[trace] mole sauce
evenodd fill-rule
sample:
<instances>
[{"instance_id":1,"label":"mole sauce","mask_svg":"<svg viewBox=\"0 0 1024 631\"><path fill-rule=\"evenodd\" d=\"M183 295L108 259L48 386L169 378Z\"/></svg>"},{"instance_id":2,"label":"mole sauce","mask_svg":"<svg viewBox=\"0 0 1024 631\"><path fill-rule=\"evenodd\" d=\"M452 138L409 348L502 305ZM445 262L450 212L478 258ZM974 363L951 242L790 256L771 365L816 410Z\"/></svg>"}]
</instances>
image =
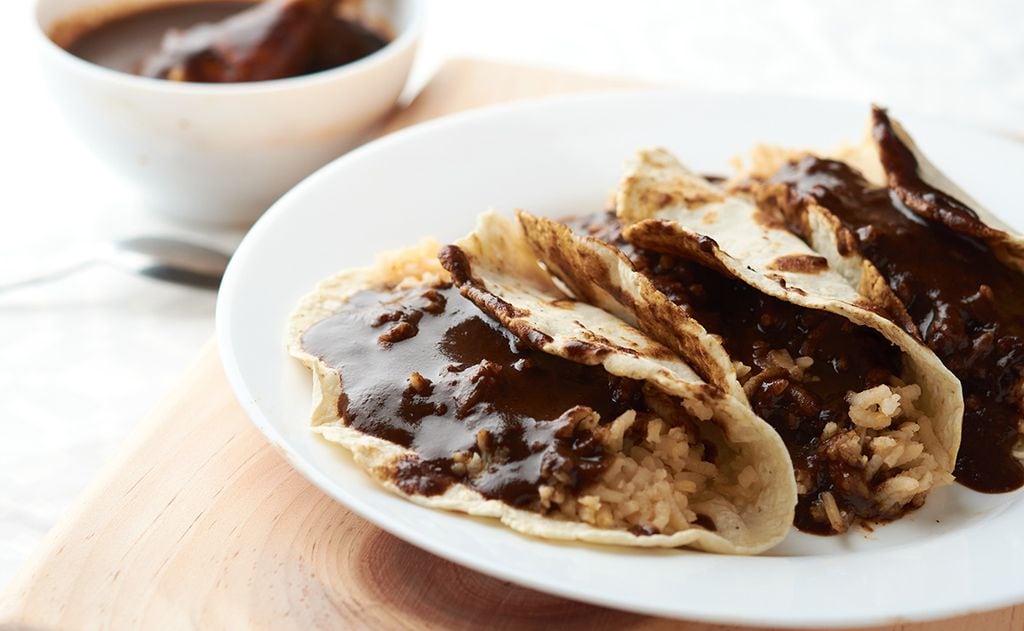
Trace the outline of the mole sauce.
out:
<instances>
[{"instance_id":1,"label":"mole sauce","mask_svg":"<svg viewBox=\"0 0 1024 631\"><path fill-rule=\"evenodd\" d=\"M750 377L745 385L753 410L779 433L787 446L801 480L810 482L808 491L800 496L794 523L799 529L820 534L834 534L827 521L815 520L810 510L824 491L831 491L840 508L867 520L892 519L899 515L880 515L870 500L872 490L864 485L860 470L828 456L829 441L820 440L826 423L835 422L841 431L852 427L845 395L882 384L901 372L902 357L898 349L876 331L852 323L838 315L787 303L695 262L635 247L624 240L620 223L613 212L569 219L565 222L577 232L593 236L619 247L654 285L711 333L718 334L731 357L751 367ZM799 382L768 360L769 351L786 349L792 357L810 356L815 362L804 373L812 378ZM887 472L881 472L869 483L873 487L883 482Z\"/></svg>"},{"instance_id":2,"label":"mole sauce","mask_svg":"<svg viewBox=\"0 0 1024 631\"><path fill-rule=\"evenodd\" d=\"M88 61L117 70L158 78L192 82L239 82L269 80L304 75L344 65L373 53L388 43L382 37L357 22L333 15L333 3L304 0L270 0L258 3L220 0L163 5L109 20L75 38L66 48L71 53Z\"/></svg>"},{"instance_id":3,"label":"mole sauce","mask_svg":"<svg viewBox=\"0 0 1024 631\"><path fill-rule=\"evenodd\" d=\"M396 484L410 494L437 495L458 481L469 485L484 495L518 507L537 508L539 486L557 481L576 492L597 479L607 465L608 453L590 431L576 427L576 420L593 410L607 423L629 409L646 410L640 381L615 377L601 367L583 365L531 348L481 312L449 284L388 292L366 290L355 294L336 314L311 327L302 338L303 348L339 372L343 391L337 410L348 427L414 450L419 456L403 459L393 472ZM478 474L469 477L454 458L458 453L482 456L486 468Z\"/></svg>"},{"instance_id":4,"label":"mole sauce","mask_svg":"<svg viewBox=\"0 0 1024 631\"><path fill-rule=\"evenodd\" d=\"M1024 364L1024 275L1002 264L982 240L964 233L978 222L972 211L961 204L948 205L950 198L938 191L922 191L923 181L903 170L916 168L916 160L903 154L901 161L892 156L889 166L902 169L895 181L914 185L911 191L871 185L861 174L843 162L807 157L783 167L768 183L787 186L786 215L790 229L806 238L798 217L803 204L812 201L832 212L852 234L857 249L879 269L914 321L922 338L962 383L965 405L962 440L955 469L956 480L973 489L985 492L1004 492L1024 486L1024 468L1013 455L1022 419L1022 396L1018 389ZM938 223L919 216L904 204L904 198L927 201L940 207L931 215L944 222Z\"/></svg>"}]
</instances>

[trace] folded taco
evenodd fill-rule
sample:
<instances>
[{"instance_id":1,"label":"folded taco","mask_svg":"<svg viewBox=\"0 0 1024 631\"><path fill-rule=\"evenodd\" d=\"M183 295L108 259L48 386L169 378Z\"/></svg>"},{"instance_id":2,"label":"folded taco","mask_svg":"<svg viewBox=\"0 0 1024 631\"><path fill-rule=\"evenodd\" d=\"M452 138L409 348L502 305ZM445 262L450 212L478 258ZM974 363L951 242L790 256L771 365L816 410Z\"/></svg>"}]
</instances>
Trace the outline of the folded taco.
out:
<instances>
[{"instance_id":1,"label":"folded taco","mask_svg":"<svg viewBox=\"0 0 1024 631\"><path fill-rule=\"evenodd\" d=\"M750 186L765 212L784 222L856 285L866 278L882 278L879 290L889 293L909 331L926 343L961 381L966 406L963 424L963 440L954 472L960 482L978 491L999 492L1024 487L1024 440L1021 433L1024 420L1024 240L932 166L899 123L877 106L871 113L869 138L859 147L847 148L830 155L762 148L756 153Z\"/></svg>"},{"instance_id":2,"label":"folded taco","mask_svg":"<svg viewBox=\"0 0 1024 631\"><path fill-rule=\"evenodd\" d=\"M289 322L289 350L314 373L313 430L350 450L356 463L387 488L425 506L496 518L516 531L544 538L647 547L686 546L723 553L758 553L786 536L796 498L788 455L780 439L742 403L705 381L670 349L602 309L568 298L541 268L516 223L490 213L481 218L477 231L440 252L432 243L383 257L373 268L345 271L321 283L295 310Z\"/></svg>"},{"instance_id":3,"label":"folded taco","mask_svg":"<svg viewBox=\"0 0 1024 631\"><path fill-rule=\"evenodd\" d=\"M520 213L528 240L545 266L579 298L607 309L691 359L695 347L714 363L693 362L703 378L742 399L783 437L792 458L799 495L795 524L803 530L825 534L844 532L851 524L892 520L923 503L930 490L951 482L963 404L958 383L929 349L885 316L885 309L859 295L824 259L782 227L763 217L755 206L687 170L666 151L642 151L624 179L616 197L617 212L567 219L568 226ZM674 322L679 341L665 340L667 322Z\"/></svg>"}]
</instances>

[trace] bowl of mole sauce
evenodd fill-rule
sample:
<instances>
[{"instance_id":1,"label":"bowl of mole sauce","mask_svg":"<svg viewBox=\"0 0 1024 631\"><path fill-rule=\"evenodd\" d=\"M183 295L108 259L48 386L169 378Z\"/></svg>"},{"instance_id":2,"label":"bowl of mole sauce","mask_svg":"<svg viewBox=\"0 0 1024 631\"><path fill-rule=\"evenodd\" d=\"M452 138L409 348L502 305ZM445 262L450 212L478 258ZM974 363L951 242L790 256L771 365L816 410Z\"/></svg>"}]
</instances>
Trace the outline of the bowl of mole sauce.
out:
<instances>
[{"instance_id":1,"label":"bowl of mole sauce","mask_svg":"<svg viewBox=\"0 0 1024 631\"><path fill-rule=\"evenodd\" d=\"M98 156L140 188L147 208L186 222L213 225L245 225L254 221L274 200L311 172L367 139L396 103L408 77L422 20L422 0L37 0L35 14L45 75L66 117Z\"/></svg>"}]
</instances>

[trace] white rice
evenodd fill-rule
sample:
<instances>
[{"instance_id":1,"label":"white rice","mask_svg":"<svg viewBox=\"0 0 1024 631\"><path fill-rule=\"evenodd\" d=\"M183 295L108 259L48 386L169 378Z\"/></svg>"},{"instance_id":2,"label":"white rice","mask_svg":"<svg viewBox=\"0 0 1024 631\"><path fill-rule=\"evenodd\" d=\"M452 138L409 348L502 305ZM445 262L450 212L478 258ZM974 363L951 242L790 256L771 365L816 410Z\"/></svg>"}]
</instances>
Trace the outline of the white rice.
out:
<instances>
[{"instance_id":1,"label":"white rice","mask_svg":"<svg viewBox=\"0 0 1024 631\"><path fill-rule=\"evenodd\" d=\"M883 520L897 517L908 509L920 506L932 488L952 483L954 477L943 469L933 455L926 452L924 435L931 430L931 421L914 406L921 393L919 385L878 385L848 396L850 427L841 430L836 423L828 423L822 433L822 443L829 460L843 463L860 472L864 487L869 490L874 512ZM856 516L838 506L832 493L822 493L817 506L812 506L812 515L828 521L834 531L843 532L858 520Z\"/></svg>"},{"instance_id":2,"label":"white rice","mask_svg":"<svg viewBox=\"0 0 1024 631\"><path fill-rule=\"evenodd\" d=\"M847 395L849 423L828 422L821 433L821 448L829 461L843 464L860 473L860 480L873 506L871 511L882 519L893 519L909 509L920 506L931 489L952 483L953 478L924 447L932 433L932 421L915 406L921 395L921 386L895 381L891 384L883 384ZM836 532L844 532L858 517L842 507L833 492L823 492L811 505L811 515L823 523L827 522ZM795 381L806 381L811 377L803 372L814 363L810 357L793 358L786 350L773 350L768 355L770 367L784 368ZM806 495L815 485L804 470L796 472L798 491Z\"/></svg>"},{"instance_id":3,"label":"white rice","mask_svg":"<svg viewBox=\"0 0 1024 631\"><path fill-rule=\"evenodd\" d=\"M721 474L716 465L704 459L704 446L682 426L671 426L659 417L650 419L639 440L629 431L638 420L637 412L627 411L611 423L592 429L611 452L611 459L601 479L575 496L565 488L550 486L541 487L541 507L562 517L604 528L634 529L639 532L669 534L692 527L699 519L693 505L697 499L707 499L708 478ZM737 486L749 490L748 495L755 494L758 475L751 466L736 474Z\"/></svg>"}]
</instances>

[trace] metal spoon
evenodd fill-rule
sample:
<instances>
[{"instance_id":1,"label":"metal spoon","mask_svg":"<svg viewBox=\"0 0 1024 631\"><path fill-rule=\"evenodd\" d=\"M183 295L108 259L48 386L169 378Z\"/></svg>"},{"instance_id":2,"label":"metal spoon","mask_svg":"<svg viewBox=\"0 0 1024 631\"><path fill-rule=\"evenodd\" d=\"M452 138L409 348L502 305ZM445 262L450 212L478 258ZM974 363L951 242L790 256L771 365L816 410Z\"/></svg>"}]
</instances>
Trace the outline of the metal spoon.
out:
<instances>
[{"instance_id":1,"label":"metal spoon","mask_svg":"<svg viewBox=\"0 0 1024 631\"><path fill-rule=\"evenodd\" d=\"M169 237L137 237L103 244L69 254L51 263L49 269L39 271L27 276L0 283L0 293L58 279L98 264L106 264L134 273L169 282L204 288L217 289L230 258L224 253L192 243Z\"/></svg>"}]
</instances>

